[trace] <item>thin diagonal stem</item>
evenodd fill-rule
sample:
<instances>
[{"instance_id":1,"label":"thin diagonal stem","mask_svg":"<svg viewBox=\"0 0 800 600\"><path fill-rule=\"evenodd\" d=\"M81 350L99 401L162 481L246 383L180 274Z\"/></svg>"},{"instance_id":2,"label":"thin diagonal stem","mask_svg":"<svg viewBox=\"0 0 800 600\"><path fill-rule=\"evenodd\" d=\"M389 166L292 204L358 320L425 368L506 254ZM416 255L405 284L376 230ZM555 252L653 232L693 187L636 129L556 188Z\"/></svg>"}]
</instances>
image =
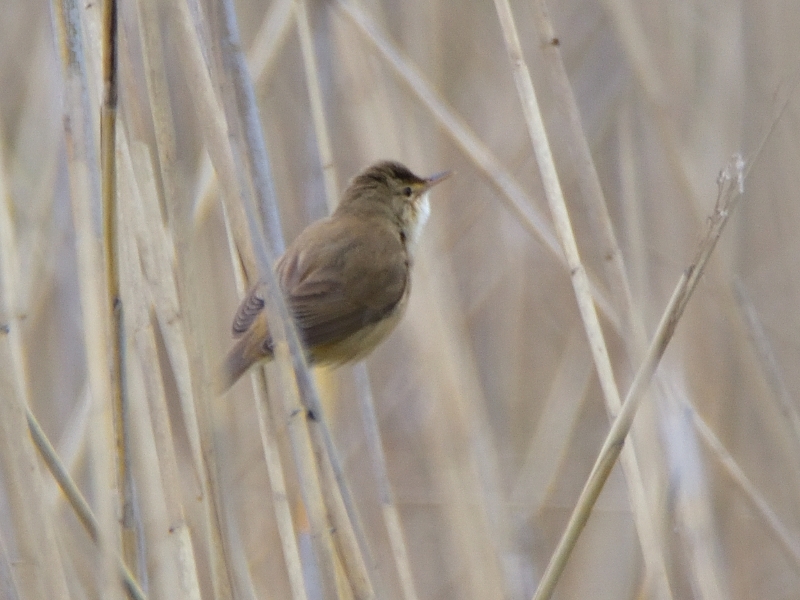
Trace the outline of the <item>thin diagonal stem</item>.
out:
<instances>
[{"instance_id":1,"label":"thin diagonal stem","mask_svg":"<svg viewBox=\"0 0 800 600\"><path fill-rule=\"evenodd\" d=\"M568 265L574 291L602 389L608 414L612 417L620 410L621 401L600 323L591 293L588 277L580 256L563 193L558 176L533 85L522 50L510 6L507 0L496 0L495 2L515 80L546 196ZM671 597L664 558L654 540L655 534L653 524L647 509L647 504L637 458L632 447L627 447L623 463L628 480L632 507L635 512L637 529L641 540L648 569L656 576L663 598Z\"/></svg>"},{"instance_id":2,"label":"thin diagonal stem","mask_svg":"<svg viewBox=\"0 0 800 600\"><path fill-rule=\"evenodd\" d=\"M737 178L723 181L716 211L710 219L708 230L698 249L695 259L682 275L667 306L621 409L608 434L562 536L534 595L534 600L544 600L550 597L605 482L621 451L641 400L690 298L725 226L740 196L741 170L737 166Z\"/></svg>"}]
</instances>

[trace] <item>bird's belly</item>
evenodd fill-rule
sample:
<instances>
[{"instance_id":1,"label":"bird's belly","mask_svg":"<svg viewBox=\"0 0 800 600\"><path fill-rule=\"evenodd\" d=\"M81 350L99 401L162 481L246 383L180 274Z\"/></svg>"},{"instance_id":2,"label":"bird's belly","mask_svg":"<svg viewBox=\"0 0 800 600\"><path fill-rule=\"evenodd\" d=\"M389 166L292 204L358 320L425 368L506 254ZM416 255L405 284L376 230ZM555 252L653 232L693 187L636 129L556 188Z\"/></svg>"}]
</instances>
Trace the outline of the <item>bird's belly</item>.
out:
<instances>
[{"instance_id":1,"label":"bird's belly","mask_svg":"<svg viewBox=\"0 0 800 600\"><path fill-rule=\"evenodd\" d=\"M393 312L383 319L363 327L356 332L345 338L334 342L317 345L309 350L312 361L317 364L341 364L362 359L374 349L396 326L405 311L407 297L403 299Z\"/></svg>"}]
</instances>

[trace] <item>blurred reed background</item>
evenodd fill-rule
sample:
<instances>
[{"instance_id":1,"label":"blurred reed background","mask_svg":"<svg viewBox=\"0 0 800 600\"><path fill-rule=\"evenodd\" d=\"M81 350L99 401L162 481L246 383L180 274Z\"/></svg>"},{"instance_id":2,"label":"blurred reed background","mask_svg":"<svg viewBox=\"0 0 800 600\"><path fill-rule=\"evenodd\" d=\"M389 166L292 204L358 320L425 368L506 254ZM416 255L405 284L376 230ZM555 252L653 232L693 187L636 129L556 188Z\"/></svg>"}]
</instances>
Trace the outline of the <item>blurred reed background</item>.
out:
<instances>
[{"instance_id":1,"label":"blurred reed background","mask_svg":"<svg viewBox=\"0 0 800 600\"><path fill-rule=\"evenodd\" d=\"M4 0L0 19L0 598L120 598L137 593L119 583L117 548L148 598L274 598L531 599L608 431L615 394L623 399L675 285L692 260L717 199L717 174L740 151L750 169L743 194L639 409L632 434L555 589L554 598L796 598L800 587L800 393L798 196L800 95L792 90L800 64L800 2L573 0L549 3L551 34L542 1L506 2L239 1L233 6L262 128L249 128L230 53L236 49L223 1L137 0L120 4L117 160L120 283L124 321L125 444L115 444L100 213L101 2ZM433 213L416 258L410 307L398 330L362 365L316 374L327 422L360 518L348 543L326 461L302 463L303 456L324 456L324 428L290 418L292 382L285 367L266 367L271 401L263 403L263 379L246 377L221 399L209 393L210 373L231 345L230 324L246 277L257 274L245 203L273 197L279 210L257 201L273 249L328 211L351 176L383 157L399 160L421 175L454 168L458 176L433 191ZM586 340L592 319L581 313L543 188L507 46L512 47L515 27L535 87L580 255L591 285L613 374ZM29 417L34 414L94 513L94 543L30 440ZM251 133L263 134L271 183L259 188L264 165ZM320 486L329 506L303 506ZM317 528L328 510L336 530ZM572 101L577 103L583 130L574 128Z\"/></svg>"}]
</instances>

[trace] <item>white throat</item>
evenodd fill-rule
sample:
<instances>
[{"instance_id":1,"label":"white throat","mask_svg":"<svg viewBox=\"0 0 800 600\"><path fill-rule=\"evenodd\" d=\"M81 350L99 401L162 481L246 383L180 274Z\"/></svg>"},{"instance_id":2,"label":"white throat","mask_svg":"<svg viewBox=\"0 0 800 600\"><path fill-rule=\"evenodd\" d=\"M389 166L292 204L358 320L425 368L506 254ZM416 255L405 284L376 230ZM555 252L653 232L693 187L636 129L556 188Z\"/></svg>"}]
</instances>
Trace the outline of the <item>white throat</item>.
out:
<instances>
[{"instance_id":1,"label":"white throat","mask_svg":"<svg viewBox=\"0 0 800 600\"><path fill-rule=\"evenodd\" d=\"M416 246L422 231L431 213L429 198L429 192L426 192L419 197L415 203L416 214L417 216L416 220L407 232L407 246L411 252Z\"/></svg>"}]
</instances>

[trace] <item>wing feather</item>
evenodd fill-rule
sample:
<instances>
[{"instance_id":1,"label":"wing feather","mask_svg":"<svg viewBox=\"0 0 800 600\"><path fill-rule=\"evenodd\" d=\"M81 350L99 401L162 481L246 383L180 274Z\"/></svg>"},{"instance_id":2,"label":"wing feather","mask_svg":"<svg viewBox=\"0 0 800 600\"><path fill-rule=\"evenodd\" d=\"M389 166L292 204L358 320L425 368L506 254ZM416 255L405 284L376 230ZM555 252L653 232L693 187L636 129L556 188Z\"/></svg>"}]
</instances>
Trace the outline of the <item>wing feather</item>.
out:
<instances>
[{"instance_id":1,"label":"wing feather","mask_svg":"<svg viewBox=\"0 0 800 600\"><path fill-rule=\"evenodd\" d=\"M363 227L364 223L341 217L335 220L325 219L309 226L289 247L275 267L279 283L307 348L332 343L348 337L366 325L378 322L393 312L408 290L409 258L398 231L388 226ZM234 337L240 337L251 328L264 308L264 284L260 282L251 288L237 310L232 327ZM268 330L262 343L264 348L272 347ZM360 225L361 235L353 238L352 225ZM343 283L342 272L344 267L349 275L347 284Z\"/></svg>"},{"instance_id":2,"label":"wing feather","mask_svg":"<svg viewBox=\"0 0 800 600\"><path fill-rule=\"evenodd\" d=\"M240 304L234 317L232 328L233 338L241 337L251 326L258 315L264 309L263 284L259 282L252 287Z\"/></svg>"},{"instance_id":3,"label":"wing feather","mask_svg":"<svg viewBox=\"0 0 800 600\"><path fill-rule=\"evenodd\" d=\"M346 220L321 221L322 231L318 230L297 240L277 266L278 276L305 343L310 347L335 342L348 337L366 325L378 322L391 313L402 299L408 285L408 257L400 237L391 228L367 227L362 229L363 234L354 238ZM342 276L343 265L348 275L346 285ZM314 257L313 264L309 257Z\"/></svg>"}]
</instances>

